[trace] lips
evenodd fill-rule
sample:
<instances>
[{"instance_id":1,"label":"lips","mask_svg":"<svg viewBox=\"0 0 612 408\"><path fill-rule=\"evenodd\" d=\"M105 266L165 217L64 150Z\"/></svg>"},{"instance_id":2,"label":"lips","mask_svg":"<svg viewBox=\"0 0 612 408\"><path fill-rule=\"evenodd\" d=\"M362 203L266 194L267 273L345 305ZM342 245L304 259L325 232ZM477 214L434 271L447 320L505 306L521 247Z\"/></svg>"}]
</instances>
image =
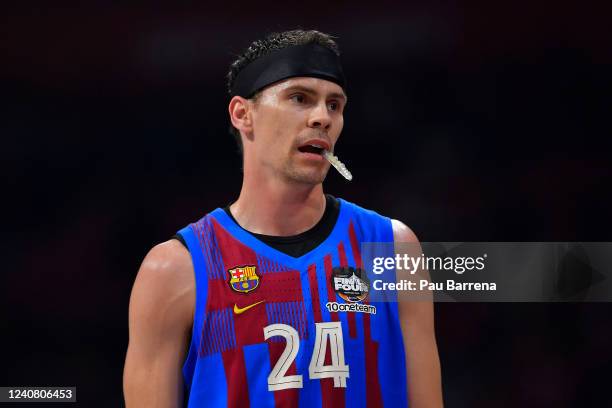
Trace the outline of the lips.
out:
<instances>
[{"instance_id":1,"label":"lips","mask_svg":"<svg viewBox=\"0 0 612 408\"><path fill-rule=\"evenodd\" d=\"M307 153L320 154L325 150L330 150L330 146L328 142L324 140L320 139L311 139L302 144L298 148L298 150L303 153Z\"/></svg>"}]
</instances>

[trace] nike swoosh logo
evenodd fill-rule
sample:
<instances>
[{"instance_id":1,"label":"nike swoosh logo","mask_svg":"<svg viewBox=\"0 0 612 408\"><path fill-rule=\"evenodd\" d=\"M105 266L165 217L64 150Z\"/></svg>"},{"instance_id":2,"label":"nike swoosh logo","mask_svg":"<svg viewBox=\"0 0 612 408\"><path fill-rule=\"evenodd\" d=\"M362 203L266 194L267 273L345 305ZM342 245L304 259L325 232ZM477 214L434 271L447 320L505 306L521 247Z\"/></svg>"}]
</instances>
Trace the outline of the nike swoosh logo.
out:
<instances>
[{"instance_id":1,"label":"nike swoosh logo","mask_svg":"<svg viewBox=\"0 0 612 408\"><path fill-rule=\"evenodd\" d=\"M252 304L241 308L239 308L235 303L233 310L235 314L241 314L250 309L266 301L264 300Z\"/></svg>"}]
</instances>

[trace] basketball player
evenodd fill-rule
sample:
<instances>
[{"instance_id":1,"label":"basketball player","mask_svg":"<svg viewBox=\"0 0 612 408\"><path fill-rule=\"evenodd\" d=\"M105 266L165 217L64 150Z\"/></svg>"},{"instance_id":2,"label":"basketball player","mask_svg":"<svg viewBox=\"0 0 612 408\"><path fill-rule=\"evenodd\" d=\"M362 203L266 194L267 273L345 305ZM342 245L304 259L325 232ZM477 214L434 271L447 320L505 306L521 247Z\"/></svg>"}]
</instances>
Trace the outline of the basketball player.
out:
<instances>
[{"instance_id":1,"label":"basketball player","mask_svg":"<svg viewBox=\"0 0 612 408\"><path fill-rule=\"evenodd\" d=\"M347 96L337 45L326 33L297 30L274 34L254 43L232 65L227 79L231 96L228 109L233 131L243 154L244 179L239 198L227 207L217 209L179 231L175 238L154 247L143 261L131 294L129 317L130 338L124 373L124 393L127 407L269 407L290 406L313 407L376 407L383 406L442 407L440 369L433 324L432 302L369 302L360 242L419 242L406 225L322 192L322 183L330 167L328 160L341 133Z\"/></svg>"}]
</instances>

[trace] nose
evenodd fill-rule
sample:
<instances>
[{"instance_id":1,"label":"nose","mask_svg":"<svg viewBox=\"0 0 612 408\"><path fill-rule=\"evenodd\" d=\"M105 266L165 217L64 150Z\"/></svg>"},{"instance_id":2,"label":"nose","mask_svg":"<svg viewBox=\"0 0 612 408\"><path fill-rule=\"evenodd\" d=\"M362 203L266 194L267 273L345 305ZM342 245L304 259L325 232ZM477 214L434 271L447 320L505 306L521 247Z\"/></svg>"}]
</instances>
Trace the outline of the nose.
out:
<instances>
[{"instance_id":1,"label":"nose","mask_svg":"<svg viewBox=\"0 0 612 408\"><path fill-rule=\"evenodd\" d=\"M326 103L320 103L312 110L309 118L308 125L309 127L327 130L331 127L331 118L328 111Z\"/></svg>"}]
</instances>

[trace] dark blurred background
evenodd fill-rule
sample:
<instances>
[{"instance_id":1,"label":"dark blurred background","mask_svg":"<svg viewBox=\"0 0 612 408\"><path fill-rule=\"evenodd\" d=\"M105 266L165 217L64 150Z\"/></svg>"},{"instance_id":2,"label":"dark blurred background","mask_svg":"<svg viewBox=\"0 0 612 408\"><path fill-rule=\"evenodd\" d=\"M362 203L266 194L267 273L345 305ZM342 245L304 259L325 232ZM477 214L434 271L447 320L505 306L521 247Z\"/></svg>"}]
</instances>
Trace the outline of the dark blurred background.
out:
<instances>
[{"instance_id":1,"label":"dark blurred background","mask_svg":"<svg viewBox=\"0 0 612 408\"><path fill-rule=\"evenodd\" d=\"M128 337L127 312L130 290L142 258L153 245L169 238L178 229L236 198L241 184L240 160L228 127L225 75L232 60L252 41L269 32L296 28L317 29L337 36L349 82L349 104L337 153L356 177L350 184L331 171L325 185L326 191L406 222L423 241L611 241L610 91L611 87L610 7L555 2L475 1L461 5L419 0L401 5L384 1L368 2L243 4L160 7L143 1L126 7L92 0L85 5L55 4L51 7L28 2L2 6L0 17L0 47L3 226L0 322L1 326L0 385L77 385L80 405L91 407L122 407L122 371ZM608 405L612 335L611 304L508 304L449 303L436 305L436 321L447 407L575 407Z\"/></svg>"}]
</instances>

